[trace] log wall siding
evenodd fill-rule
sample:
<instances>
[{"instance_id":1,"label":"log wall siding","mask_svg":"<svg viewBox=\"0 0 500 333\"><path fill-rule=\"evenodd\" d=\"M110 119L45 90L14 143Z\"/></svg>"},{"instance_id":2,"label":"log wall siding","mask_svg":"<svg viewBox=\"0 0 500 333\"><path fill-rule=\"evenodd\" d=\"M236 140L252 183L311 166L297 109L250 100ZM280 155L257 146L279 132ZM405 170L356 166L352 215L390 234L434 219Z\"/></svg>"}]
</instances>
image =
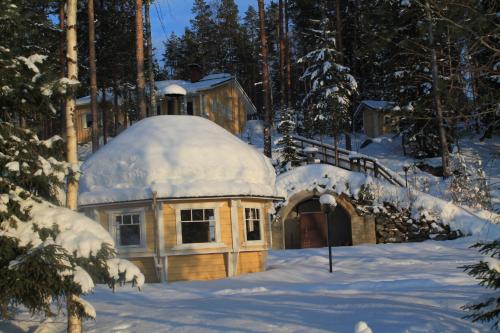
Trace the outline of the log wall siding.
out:
<instances>
[{"instance_id":1,"label":"log wall siding","mask_svg":"<svg viewBox=\"0 0 500 333\"><path fill-rule=\"evenodd\" d=\"M74 123L77 137L77 141L78 143L82 143L89 142L91 139L91 128L84 128L83 123L83 115L87 113L90 113L90 109L88 105L83 105L85 106L77 106L74 115Z\"/></svg>"},{"instance_id":2,"label":"log wall siding","mask_svg":"<svg viewBox=\"0 0 500 333\"><path fill-rule=\"evenodd\" d=\"M167 277L168 281L220 279L229 276L229 266L233 250L233 240L231 220L231 200L227 199L217 200L187 200L172 202L164 202L162 207L164 248L167 259L168 272ZM250 199L246 200L236 200L237 206L238 225L240 240L240 251L235 269L236 274L241 274L259 272L265 269L270 236L269 231L268 210L272 204L269 200ZM195 249L176 249L177 243L176 203L196 207L201 204L205 204L207 208L212 205L218 210L219 224L222 247L213 248L211 243L206 248L202 246ZM112 205L96 209L96 218L106 230L111 231L111 227L109 223L110 215L115 211L123 210L144 209L146 239L146 249L142 251L121 251L120 255L136 263L146 277L146 282L159 282L155 268L155 226L154 213L151 207L151 202L141 204L130 204ZM246 244L245 233L244 206L261 208L262 230L262 235L265 242L261 243Z\"/></svg>"},{"instance_id":3,"label":"log wall siding","mask_svg":"<svg viewBox=\"0 0 500 333\"><path fill-rule=\"evenodd\" d=\"M152 257L139 257L133 258L134 257L126 259L130 261L136 265L144 275L145 277L145 282L148 283L156 283L160 282L158 278L157 279L157 274L155 269L155 265L154 258Z\"/></svg>"},{"instance_id":4,"label":"log wall siding","mask_svg":"<svg viewBox=\"0 0 500 333\"><path fill-rule=\"evenodd\" d=\"M225 255L221 253L216 254L200 254L194 255L172 256L168 256L168 281L193 280L200 280L221 279L227 277L227 263L225 259Z\"/></svg>"},{"instance_id":5,"label":"log wall siding","mask_svg":"<svg viewBox=\"0 0 500 333\"><path fill-rule=\"evenodd\" d=\"M237 275L243 274L260 272L264 270L266 266L267 260L267 251L256 251L254 252L242 252L239 254L239 258L237 270Z\"/></svg>"}]
</instances>

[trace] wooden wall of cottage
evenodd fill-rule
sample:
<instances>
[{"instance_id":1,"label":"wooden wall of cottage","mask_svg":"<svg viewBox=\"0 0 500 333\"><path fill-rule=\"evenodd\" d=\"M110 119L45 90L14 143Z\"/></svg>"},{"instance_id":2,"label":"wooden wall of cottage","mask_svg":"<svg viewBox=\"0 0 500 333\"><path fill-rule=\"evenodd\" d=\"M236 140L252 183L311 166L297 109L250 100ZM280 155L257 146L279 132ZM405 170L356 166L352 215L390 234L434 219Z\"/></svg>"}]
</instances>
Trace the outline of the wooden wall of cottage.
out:
<instances>
[{"instance_id":1,"label":"wooden wall of cottage","mask_svg":"<svg viewBox=\"0 0 500 333\"><path fill-rule=\"evenodd\" d=\"M113 217L115 213L143 212L145 237L143 247L139 248L118 249L120 257L130 260L136 264L144 274L148 283L165 281L202 280L219 279L236 275L258 272L265 270L267 258L267 252L270 247L270 228L268 214L272 204L271 200L255 199L245 199L237 200L221 199L219 200L185 200L161 203L161 209L156 211L161 215L162 235L160 235L162 252L159 263L162 267L162 276L158 276L156 268L158 260L155 247L156 225L158 219L155 215L151 202L139 204L124 204L108 205L104 207L84 208L86 214L97 219L106 230L115 235ZM179 244L178 215L176 210L189 208L212 207L217 210L218 224L220 235L218 244L208 243ZM245 234L244 207L253 207L261 209L262 230L262 242L245 242ZM233 218L238 222L233 226Z\"/></svg>"}]
</instances>

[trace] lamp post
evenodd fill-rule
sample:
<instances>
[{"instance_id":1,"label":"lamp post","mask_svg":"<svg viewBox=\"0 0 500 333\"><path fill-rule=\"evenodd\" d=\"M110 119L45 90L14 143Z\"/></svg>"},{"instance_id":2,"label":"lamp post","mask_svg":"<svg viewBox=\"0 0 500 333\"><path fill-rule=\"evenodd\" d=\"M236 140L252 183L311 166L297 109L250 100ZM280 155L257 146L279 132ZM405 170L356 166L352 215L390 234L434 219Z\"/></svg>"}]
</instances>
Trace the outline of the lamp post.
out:
<instances>
[{"instance_id":1,"label":"lamp post","mask_svg":"<svg viewBox=\"0 0 500 333\"><path fill-rule=\"evenodd\" d=\"M405 179L406 187L408 187L408 172L410 168L410 165L407 163L406 162L403 166L403 168L405 175Z\"/></svg>"},{"instance_id":2,"label":"lamp post","mask_svg":"<svg viewBox=\"0 0 500 333\"><path fill-rule=\"evenodd\" d=\"M332 257L331 241L330 237L331 229L331 224L329 220L329 213L335 208L337 204L334 196L330 194L323 194L320 198L320 203L322 211L324 212L326 216L327 230L327 240L329 255L329 270L331 274L333 272Z\"/></svg>"}]
</instances>

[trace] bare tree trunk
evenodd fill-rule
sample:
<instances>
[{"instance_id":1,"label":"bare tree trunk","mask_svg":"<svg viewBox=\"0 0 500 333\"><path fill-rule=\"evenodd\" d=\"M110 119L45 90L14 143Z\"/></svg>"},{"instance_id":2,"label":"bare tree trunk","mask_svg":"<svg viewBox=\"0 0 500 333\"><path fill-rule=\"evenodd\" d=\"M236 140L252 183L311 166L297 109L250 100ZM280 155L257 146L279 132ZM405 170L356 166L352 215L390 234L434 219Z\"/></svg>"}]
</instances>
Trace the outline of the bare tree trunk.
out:
<instances>
[{"instance_id":1,"label":"bare tree trunk","mask_svg":"<svg viewBox=\"0 0 500 333\"><path fill-rule=\"evenodd\" d=\"M285 47L285 52L286 74L286 106L290 108L291 102L291 91L292 87L291 76L291 52L289 35L288 28L288 18L289 20L288 11L288 1L284 0L284 21Z\"/></svg>"},{"instance_id":2,"label":"bare tree trunk","mask_svg":"<svg viewBox=\"0 0 500 333\"><path fill-rule=\"evenodd\" d=\"M76 312L75 304L73 299L75 296L71 294L67 296L67 301L68 305L67 308L68 312L67 333L82 333L83 331L82 322L81 317L80 317L74 313Z\"/></svg>"},{"instance_id":3,"label":"bare tree trunk","mask_svg":"<svg viewBox=\"0 0 500 333\"><path fill-rule=\"evenodd\" d=\"M113 83L113 111L114 119L113 130L113 134L115 137L118 133L119 113L118 97L116 83Z\"/></svg>"},{"instance_id":4,"label":"bare tree trunk","mask_svg":"<svg viewBox=\"0 0 500 333\"><path fill-rule=\"evenodd\" d=\"M260 40L261 44L262 64L262 79L264 94L264 153L267 157L271 158L272 154L271 139L271 127L272 123L271 119L270 98L269 76L268 57L268 52L267 39L265 27L264 0L258 0L259 13L260 25Z\"/></svg>"},{"instance_id":5,"label":"bare tree trunk","mask_svg":"<svg viewBox=\"0 0 500 333\"><path fill-rule=\"evenodd\" d=\"M61 34L59 49L60 73L59 78L64 78L66 74L66 51L65 53L66 45L66 38ZM61 136L65 136L66 131L65 116L65 101L61 99L60 110L60 126ZM65 28L65 4L62 0L59 4L59 27L63 32Z\"/></svg>"},{"instance_id":6,"label":"bare tree trunk","mask_svg":"<svg viewBox=\"0 0 500 333\"><path fill-rule=\"evenodd\" d=\"M145 0L145 20L146 30L147 48L148 60L149 58L148 65L148 70L149 92L149 110L150 108L149 116L156 115L157 108L156 103L156 92L154 75L153 68L153 63L152 40L151 32L150 11L150 0Z\"/></svg>"},{"instance_id":7,"label":"bare tree trunk","mask_svg":"<svg viewBox=\"0 0 500 333\"><path fill-rule=\"evenodd\" d=\"M338 62L343 65L343 56L342 35L342 31L341 12L340 14L341 7L340 0L335 0L336 10L335 8L336 16L336 32L335 36L336 44L336 49L339 54Z\"/></svg>"},{"instance_id":8,"label":"bare tree trunk","mask_svg":"<svg viewBox=\"0 0 500 333\"><path fill-rule=\"evenodd\" d=\"M77 7L77 0L67 0L66 5L66 9L67 25L66 34L67 52L66 51L68 79L72 80L78 80L77 51L77 36L76 29ZM73 86L71 88L67 97L65 109L66 117L66 132L67 160L70 164L73 170L77 170L78 166L77 151L77 141L74 123L74 114L76 103ZM82 333L82 324L81 317L76 313L73 299L73 295L67 295L66 303L68 311L67 333ZM66 206L72 210L77 210L78 181L76 176L72 170L69 176L66 198Z\"/></svg>"},{"instance_id":9,"label":"bare tree trunk","mask_svg":"<svg viewBox=\"0 0 500 333\"><path fill-rule=\"evenodd\" d=\"M145 93L144 89L145 85L144 66L143 24L142 15L142 0L136 0L136 16L135 20L136 26L136 55L137 77L137 95L138 117L140 119L147 117L146 112Z\"/></svg>"},{"instance_id":10,"label":"bare tree trunk","mask_svg":"<svg viewBox=\"0 0 500 333\"><path fill-rule=\"evenodd\" d=\"M284 15L283 0L279 0L279 21L278 25L279 41L279 64L280 70L279 68L280 82L280 108L283 110L285 107L285 88L286 84L285 79L286 81L285 72L285 55L286 49L284 27Z\"/></svg>"},{"instance_id":11,"label":"bare tree trunk","mask_svg":"<svg viewBox=\"0 0 500 333\"><path fill-rule=\"evenodd\" d=\"M335 7L336 21L335 19L336 26L335 41L336 45L336 49L338 53L338 61L340 64L344 64L344 56L342 38L342 32L341 9L341 0L335 0ZM351 138L349 133L343 131L345 139L345 147L348 151L352 149ZM338 155L338 152L335 154Z\"/></svg>"},{"instance_id":12,"label":"bare tree trunk","mask_svg":"<svg viewBox=\"0 0 500 333\"><path fill-rule=\"evenodd\" d=\"M429 42L431 50L432 77L432 81L434 104L436 111L436 115L438 123L439 128L439 132L441 144L441 152L443 172L443 177L446 178L450 175L449 166L448 145L444 126L443 117L439 93L438 80L438 76L437 57L434 42L434 35L432 18L430 6L427 0L425 4L428 21L428 26Z\"/></svg>"},{"instance_id":13,"label":"bare tree trunk","mask_svg":"<svg viewBox=\"0 0 500 333\"><path fill-rule=\"evenodd\" d=\"M107 144L108 134L108 123L107 104L106 87L105 85L102 89L102 111L103 127L102 131L103 135L103 145Z\"/></svg>"},{"instance_id":14,"label":"bare tree trunk","mask_svg":"<svg viewBox=\"0 0 500 333\"><path fill-rule=\"evenodd\" d=\"M68 78L71 80L78 80L77 51L76 17L77 5L77 0L67 0L67 28L66 32L67 44L67 64ZM76 132L74 124L74 115L76 100L75 102L74 90L70 88L70 92L66 99L66 127L67 149L67 159L70 164L76 168L78 167L77 152L77 143ZM76 210L77 206L77 201L78 181L75 179L71 179L68 183L68 191L66 201L66 203L69 209Z\"/></svg>"},{"instance_id":15,"label":"bare tree trunk","mask_svg":"<svg viewBox=\"0 0 500 333\"><path fill-rule=\"evenodd\" d=\"M90 104L92 119L92 152L98 151L99 143L98 117L97 102L97 89L96 66L95 39L95 30L94 7L94 0L88 0L88 28L89 50L90 93Z\"/></svg>"}]
</instances>

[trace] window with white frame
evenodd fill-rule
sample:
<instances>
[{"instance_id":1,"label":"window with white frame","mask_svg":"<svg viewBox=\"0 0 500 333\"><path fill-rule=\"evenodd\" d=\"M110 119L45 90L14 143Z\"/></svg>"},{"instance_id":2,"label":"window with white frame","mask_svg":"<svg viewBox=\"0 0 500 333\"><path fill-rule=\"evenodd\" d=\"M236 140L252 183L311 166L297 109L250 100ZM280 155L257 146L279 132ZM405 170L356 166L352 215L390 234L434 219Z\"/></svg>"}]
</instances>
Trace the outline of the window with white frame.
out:
<instances>
[{"instance_id":1,"label":"window with white frame","mask_svg":"<svg viewBox=\"0 0 500 333\"><path fill-rule=\"evenodd\" d=\"M216 242L216 226L215 209L211 208L207 209L202 208L198 209L180 209L180 219L182 239L182 244L203 243Z\"/></svg>"},{"instance_id":2,"label":"window with white frame","mask_svg":"<svg viewBox=\"0 0 500 333\"><path fill-rule=\"evenodd\" d=\"M118 246L123 247L138 247L142 245L141 214L139 213L131 213L129 214L119 214L115 215L116 231L117 240Z\"/></svg>"},{"instance_id":3,"label":"window with white frame","mask_svg":"<svg viewBox=\"0 0 500 333\"><path fill-rule=\"evenodd\" d=\"M84 113L81 115L82 119L82 125L83 129L91 128L92 126L92 114L90 113Z\"/></svg>"},{"instance_id":4,"label":"window with white frame","mask_svg":"<svg viewBox=\"0 0 500 333\"><path fill-rule=\"evenodd\" d=\"M245 221L246 241L258 241L262 240L261 219L260 208L245 208Z\"/></svg>"}]
</instances>

